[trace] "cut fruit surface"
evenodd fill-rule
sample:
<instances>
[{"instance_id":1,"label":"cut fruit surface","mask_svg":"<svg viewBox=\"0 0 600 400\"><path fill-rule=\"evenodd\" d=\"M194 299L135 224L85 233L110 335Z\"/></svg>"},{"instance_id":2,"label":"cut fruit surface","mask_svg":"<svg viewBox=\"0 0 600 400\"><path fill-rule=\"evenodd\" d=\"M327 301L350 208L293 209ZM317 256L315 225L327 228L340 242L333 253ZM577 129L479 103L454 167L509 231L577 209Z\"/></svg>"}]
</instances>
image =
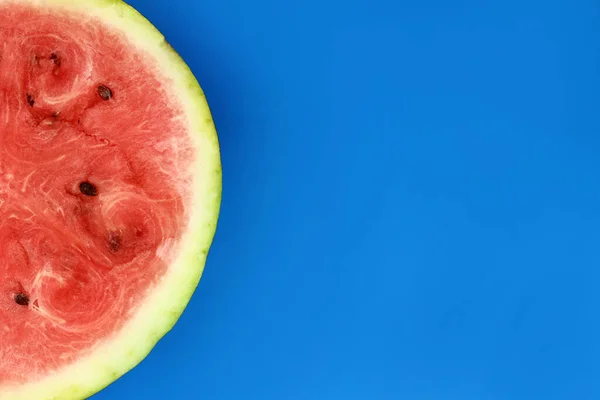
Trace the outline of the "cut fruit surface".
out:
<instances>
[{"instance_id":1,"label":"cut fruit surface","mask_svg":"<svg viewBox=\"0 0 600 400\"><path fill-rule=\"evenodd\" d=\"M178 319L199 282L216 227L221 197L221 167L217 135L203 92L187 66L153 26L128 4L115 0L0 0L0 265L0 399L82 399L98 391L139 363Z\"/></svg>"}]
</instances>

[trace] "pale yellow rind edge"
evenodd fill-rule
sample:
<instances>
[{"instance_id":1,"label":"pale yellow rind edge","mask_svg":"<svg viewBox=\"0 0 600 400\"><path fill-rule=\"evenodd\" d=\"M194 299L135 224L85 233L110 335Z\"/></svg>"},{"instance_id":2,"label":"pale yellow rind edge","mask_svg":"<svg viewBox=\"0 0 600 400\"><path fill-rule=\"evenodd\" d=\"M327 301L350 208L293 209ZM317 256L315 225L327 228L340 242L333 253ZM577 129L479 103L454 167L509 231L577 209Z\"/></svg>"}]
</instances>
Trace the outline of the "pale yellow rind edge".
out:
<instances>
[{"instance_id":1,"label":"pale yellow rind edge","mask_svg":"<svg viewBox=\"0 0 600 400\"><path fill-rule=\"evenodd\" d=\"M174 83L173 91L181 100L189 120L189 128L200 161L194 167L194 198L191 213L192 222L182 241L182 251L177 257L160 285L152 292L138 311L121 331L97 348L92 354L48 377L43 380L16 387L0 387L0 400L82 400L100 391L141 362L158 342L176 323L198 285L215 232L220 209L222 184L220 152L217 134L205 96L195 77L184 62L165 40L162 34L145 18L130 6L120 0L0 0L0 3L12 2L51 6L84 11L90 15L99 17L108 24L122 30L135 45L157 59L162 66L162 73Z\"/></svg>"}]
</instances>

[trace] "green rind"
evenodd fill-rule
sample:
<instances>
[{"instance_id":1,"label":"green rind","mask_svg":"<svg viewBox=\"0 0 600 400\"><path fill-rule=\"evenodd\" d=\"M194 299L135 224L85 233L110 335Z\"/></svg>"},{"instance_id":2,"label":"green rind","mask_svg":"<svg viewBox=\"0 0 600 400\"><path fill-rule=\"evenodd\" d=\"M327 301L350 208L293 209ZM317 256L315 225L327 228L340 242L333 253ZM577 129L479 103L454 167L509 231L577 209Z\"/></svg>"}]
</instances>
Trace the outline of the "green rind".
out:
<instances>
[{"instance_id":1,"label":"green rind","mask_svg":"<svg viewBox=\"0 0 600 400\"><path fill-rule=\"evenodd\" d=\"M163 64L162 73L174 82L173 92L186 106L190 129L201 163L195 166L194 198L190 228L182 240L181 252L160 285L151 292L145 302L124 328L94 350L92 354L69 366L39 381L8 387L0 386L0 400L82 400L100 391L140 363L150 352L160 339L172 329L186 307L200 280L216 230L220 209L222 189L222 173L218 137L204 93L192 72L176 51L166 42L162 34L143 16L131 6L120 0L0 0L0 5L9 3L28 4L41 7L48 6L83 12L89 15L100 17L103 21L123 31L133 44L148 52Z\"/></svg>"}]
</instances>

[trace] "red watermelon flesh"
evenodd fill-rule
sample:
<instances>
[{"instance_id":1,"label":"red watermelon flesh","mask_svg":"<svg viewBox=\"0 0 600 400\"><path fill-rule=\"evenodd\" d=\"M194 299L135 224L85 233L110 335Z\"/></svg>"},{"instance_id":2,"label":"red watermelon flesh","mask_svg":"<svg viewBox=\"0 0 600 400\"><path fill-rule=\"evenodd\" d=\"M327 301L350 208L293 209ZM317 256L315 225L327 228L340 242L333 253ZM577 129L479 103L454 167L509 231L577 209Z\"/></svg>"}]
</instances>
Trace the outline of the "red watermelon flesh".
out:
<instances>
[{"instance_id":1,"label":"red watermelon flesh","mask_svg":"<svg viewBox=\"0 0 600 400\"><path fill-rule=\"evenodd\" d=\"M90 354L124 325L148 295L161 281L178 251L181 237L188 228L193 197L193 167L198 158L191 136L185 107L169 88L167 79L158 72L157 60L142 52L122 33L105 25L101 19L76 18L71 14L18 3L0 3L0 221L0 385L13 385L42 378Z\"/></svg>"}]
</instances>

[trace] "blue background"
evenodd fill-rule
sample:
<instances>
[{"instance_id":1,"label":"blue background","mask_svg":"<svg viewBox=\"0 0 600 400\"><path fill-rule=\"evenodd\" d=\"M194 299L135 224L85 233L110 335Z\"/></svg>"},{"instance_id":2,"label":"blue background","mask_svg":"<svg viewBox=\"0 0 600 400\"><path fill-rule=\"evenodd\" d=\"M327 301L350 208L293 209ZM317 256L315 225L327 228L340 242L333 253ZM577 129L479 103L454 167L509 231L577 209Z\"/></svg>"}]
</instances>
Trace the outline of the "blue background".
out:
<instances>
[{"instance_id":1,"label":"blue background","mask_svg":"<svg viewBox=\"0 0 600 400\"><path fill-rule=\"evenodd\" d=\"M220 225L203 279L183 318L142 364L93 399L422 400L584 400L600 398L600 188L600 2L595 0L505 1L473 0L440 1L227 0L177 1L131 0L167 37L192 68L206 92L220 134L224 171L224 190Z\"/></svg>"}]
</instances>

